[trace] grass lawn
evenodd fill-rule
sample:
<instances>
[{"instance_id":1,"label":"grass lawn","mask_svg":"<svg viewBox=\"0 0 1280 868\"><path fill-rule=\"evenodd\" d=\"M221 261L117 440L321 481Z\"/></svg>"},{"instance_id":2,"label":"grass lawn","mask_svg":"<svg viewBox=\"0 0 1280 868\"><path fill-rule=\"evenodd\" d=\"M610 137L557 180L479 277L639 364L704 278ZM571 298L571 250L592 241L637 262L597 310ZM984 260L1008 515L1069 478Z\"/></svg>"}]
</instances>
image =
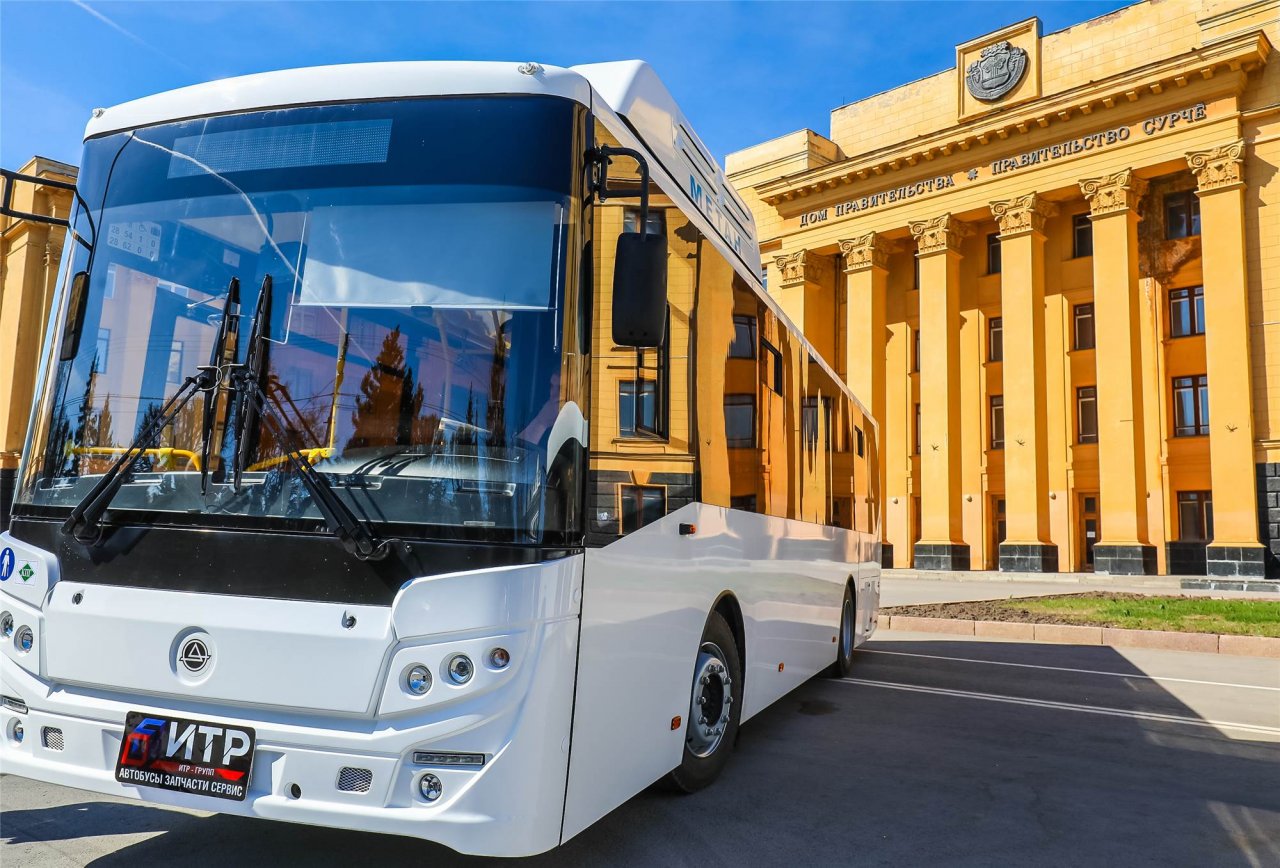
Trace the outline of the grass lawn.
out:
<instances>
[{"instance_id":1,"label":"grass lawn","mask_svg":"<svg viewBox=\"0 0 1280 868\"><path fill-rule=\"evenodd\" d=\"M1094 592L1082 594L895 607L886 611L891 614L1020 622L1053 623L1189 632L1280 637L1280 600L1216 599L1199 597L1161 596Z\"/></svg>"},{"instance_id":2,"label":"grass lawn","mask_svg":"<svg viewBox=\"0 0 1280 868\"><path fill-rule=\"evenodd\" d=\"M1061 617L1065 623L1095 623L1122 628L1280 637L1280 602L1231 599L1227 600L1189 597L1127 597L1123 599L1100 599L1074 595L1032 599L1018 601L1017 607Z\"/></svg>"}]
</instances>

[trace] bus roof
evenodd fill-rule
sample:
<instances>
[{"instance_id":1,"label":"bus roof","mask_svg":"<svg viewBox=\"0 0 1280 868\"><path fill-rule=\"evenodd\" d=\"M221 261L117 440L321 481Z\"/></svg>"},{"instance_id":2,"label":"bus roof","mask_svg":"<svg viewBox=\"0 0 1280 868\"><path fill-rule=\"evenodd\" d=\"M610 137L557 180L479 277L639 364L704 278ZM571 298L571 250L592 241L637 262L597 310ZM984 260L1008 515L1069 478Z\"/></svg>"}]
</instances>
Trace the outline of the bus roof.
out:
<instances>
[{"instance_id":1,"label":"bus roof","mask_svg":"<svg viewBox=\"0 0 1280 868\"><path fill-rule=\"evenodd\" d=\"M540 94L560 96L593 108L602 102L627 123L678 183L687 185L696 204L710 219L714 229L745 264L760 262L752 216L655 72L645 62L632 60L564 68L511 62L441 61L380 62L287 69L218 80L169 91L95 111L86 128L85 139L104 134L191 118L286 106L439 95Z\"/></svg>"}]
</instances>

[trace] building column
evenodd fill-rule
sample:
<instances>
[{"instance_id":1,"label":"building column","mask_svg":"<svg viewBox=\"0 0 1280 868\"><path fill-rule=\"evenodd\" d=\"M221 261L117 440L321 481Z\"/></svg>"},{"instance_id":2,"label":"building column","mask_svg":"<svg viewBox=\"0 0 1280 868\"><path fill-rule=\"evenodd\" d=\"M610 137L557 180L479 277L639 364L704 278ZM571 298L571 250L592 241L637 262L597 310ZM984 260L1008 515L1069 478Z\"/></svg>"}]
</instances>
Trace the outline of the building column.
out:
<instances>
[{"instance_id":1,"label":"building column","mask_svg":"<svg viewBox=\"0 0 1280 868\"><path fill-rule=\"evenodd\" d=\"M1011 199L991 202L991 210L1000 227L1001 263L1001 310L1005 364L1003 376L1005 440L1005 488L1007 535L999 550L999 566L1002 571L1056 572L1058 565L1057 547L1050 541L1048 490L1048 460L1044 302L1044 223L1057 209L1033 193Z\"/></svg>"},{"instance_id":2,"label":"building column","mask_svg":"<svg viewBox=\"0 0 1280 868\"><path fill-rule=\"evenodd\" d=\"M1093 241L1093 271L1095 320L1101 523L1101 537L1093 552L1097 572L1124 575L1154 574L1157 554L1148 537L1146 464L1143 454L1143 404L1141 390L1141 347L1137 239L1138 205L1147 185L1127 169L1105 177L1084 180L1079 183L1091 209Z\"/></svg>"},{"instance_id":3,"label":"building column","mask_svg":"<svg viewBox=\"0 0 1280 868\"><path fill-rule=\"evenodd\" d=\"M1200 205L1210 434L1209 438L1213 516L1213 538L1207 549L1207 573L1212 576L1265 576L1264 547L1259 543L1254 450L1254 430L1245 241L1243 163L1244 142L1240 140L1220 147L1187 153L1187 160L1197 180Z\"/></svg>"},{"instance_id":4,"label":"building column","mask_svg":"<svg viewBox=\"0 0 1280 868\"><path fill-rule=\"evenodd\" d=\"M868 233L857 238L839 241L844 263L846 300L845 363L848 384L858 398L866 404L877 423L878 493L879 526L884 529L886 522L886 451L885 444L886 396L886 308L889 246L883 237L875 233ZM882 543L882 563L892 564L892 543Z\"/></svg>"},{"instance_id":5,"label":"building column","mask_svg":"<svg viewBox=\"0 0 1280 868\"><path fill-rule=\"evenodd\" d=\"M959 306L960 278L959 274L961 226L949 213L930 220L911 222L910 229L916 240L920 274L921 386L921 476L922 538L914 547L914 563L917 569L964 570L970 569L970 547L963 542L960 451L961 418L960 413Z\"/></svg>"},{"instance_id":6,"label":"building column","mask_svg":"<svg viewBox=\"0 0 1280 868\"><path fill-rule=\"evenodd\" d=\"M778 290L772 293L784 311L819 354L834 368L836 336L835 319L835 274L832 256L801 249L791 254L775 256L775 261L780 277Z\"/></svg>"}]
</instances>

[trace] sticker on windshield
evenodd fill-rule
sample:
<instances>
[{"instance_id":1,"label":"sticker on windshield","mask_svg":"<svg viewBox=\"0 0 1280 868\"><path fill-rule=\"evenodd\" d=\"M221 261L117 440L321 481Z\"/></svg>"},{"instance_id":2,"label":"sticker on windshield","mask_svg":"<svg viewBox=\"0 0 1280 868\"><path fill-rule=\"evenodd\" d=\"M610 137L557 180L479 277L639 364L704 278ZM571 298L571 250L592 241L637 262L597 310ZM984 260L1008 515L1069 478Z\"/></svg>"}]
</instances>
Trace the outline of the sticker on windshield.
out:
<instances>
[{"instance_id":1,"label":"sticker on windshield","mask_svg":"<svg viewBox=\"0 0 1280 868\"><path fill-rule=\"evenodd\" d=\"M137 222L113 223L109 225L107 241L110 246L147 259L152 262L158 261L161 241L161 227L159 223L143 221Z\"/></svg>"},{"instance_id":2,"label":"sticker on windshield","mask_svg":"<svg viewBox=\"0 0 1280 868\"><path fill-rule=\"evenodd\" d=\"M0 582L7 581L13 573L16 558L12 548L6 546L0 554Z\"/></svg>"}]
</instances>

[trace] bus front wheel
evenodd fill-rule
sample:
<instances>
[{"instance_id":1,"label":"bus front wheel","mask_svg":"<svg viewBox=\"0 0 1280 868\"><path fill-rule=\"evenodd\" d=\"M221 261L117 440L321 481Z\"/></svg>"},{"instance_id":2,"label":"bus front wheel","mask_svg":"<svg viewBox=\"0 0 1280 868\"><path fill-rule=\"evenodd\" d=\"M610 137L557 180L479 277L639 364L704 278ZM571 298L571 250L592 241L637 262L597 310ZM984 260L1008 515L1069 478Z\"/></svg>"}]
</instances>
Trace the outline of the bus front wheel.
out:
<instances>
[{"instance_id":1,"label":"bus front wheel","mask_svg":"<svg viewBox=\"0 0 1280 868\"><path fill-rule=\"evenodd\" d=\"M850 586L846 586L841 612L840 629L837 647L837 660L822 673L829 678L842 678L848 676L852 670L856 636L857 613L855 596Z\"/></svg>"},{"instance_id":2,"label":"bus front wheel","mask_svg":"<svg viewBox=\"0 0 1280 868\"><path fill-rule=\"evenodd\" d=\"M717 612L713 612L707 622L697 656L691 690L691 701L681 764L668 775L669 782L676 790L686 793L696 792L714 781L727 763L736 738L740 718L743 679L742 666L734 636L726 620Z\"/></svg>"}]
</instances>

